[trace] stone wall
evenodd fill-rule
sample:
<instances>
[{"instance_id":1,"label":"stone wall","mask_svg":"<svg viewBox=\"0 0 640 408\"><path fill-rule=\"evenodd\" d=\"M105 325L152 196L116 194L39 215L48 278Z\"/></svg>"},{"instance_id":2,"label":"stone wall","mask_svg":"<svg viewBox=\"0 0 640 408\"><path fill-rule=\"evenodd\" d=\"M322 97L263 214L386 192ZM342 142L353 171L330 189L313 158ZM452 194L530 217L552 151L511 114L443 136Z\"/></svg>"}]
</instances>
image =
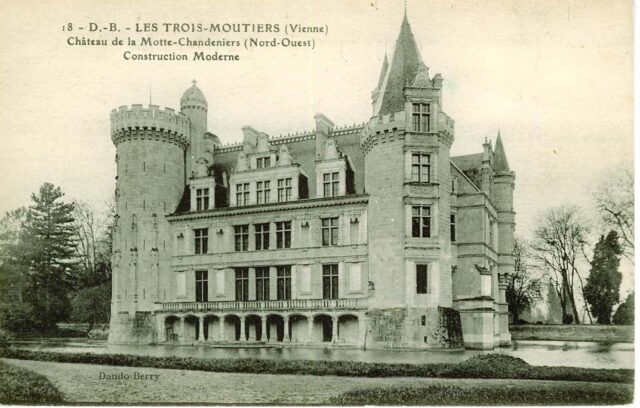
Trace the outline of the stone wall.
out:
<instances>
[{"instance_id":1,"label":"stone wall","mask_svg":"<svg viewBox=\"0 0 640 408\"><path fill-rule=\"evenodd\" d=\"M594 325L510 325L509 328L513 340L543 340L566 341L585 341L608 342L618 342L633 343L634 339L634 326Z\"/></svg>"},{"instance_id":2,"label":"stone wall","mask_svg":"<svg viewBox=\"0 0 640 408\"><path fill-rule=\"evenodd\" d=\"M109 330L108 342L116 344L119 343L127 343L150 344L154 342L153 318L151 312L136 312L132 318L128 312L123 312L112 315Z\"/></svg>"},{"instance_id":3,"label":"stone wall","mask_svg":"<svg viewBox=\"0 0 640 408\"><path fill-rule=\"evenodd\" d=\"M451 308L438 307L436 308L409 308L375 309L367 312L368 326L366 340L366 347L371 348L459 348L463 347L462 331L459 313Z\"/></svg>"}]
</instances>

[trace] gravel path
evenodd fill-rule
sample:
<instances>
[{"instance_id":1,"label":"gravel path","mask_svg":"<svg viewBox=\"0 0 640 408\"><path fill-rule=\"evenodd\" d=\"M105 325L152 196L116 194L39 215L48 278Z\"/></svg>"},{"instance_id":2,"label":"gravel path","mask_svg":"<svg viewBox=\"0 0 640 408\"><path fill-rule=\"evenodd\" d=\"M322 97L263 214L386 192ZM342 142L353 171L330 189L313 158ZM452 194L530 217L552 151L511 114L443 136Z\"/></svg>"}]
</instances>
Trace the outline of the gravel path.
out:
<instances>
[{"instance_id":1,"label":"gravel path","mask_svg":"<svg viewBox=\"0 0 640 408\"><path fill-rule=\"evenodd\" d=\"M584 387L585 383L554 381L528 381L461 379L383 378L358 378L327 376L309 376L218 373L195 371L146 368L140 368L3 359L8 363L29 369L46 376L63 392L67 401L74 403L148 403L159 402L167 404L178 403L249 404L321 404L328 398L352 389L385 386L412 386L451 383L461 386L490 386L506 387L517 383L521 386L539 387L542 383L560 389L575 387ZM633 385L590 383L589 388L629 387ZM105 379L100 377L110 376L121 379ZM142 375L148 378L134 378Z\"/></svg>"}]
</instances>

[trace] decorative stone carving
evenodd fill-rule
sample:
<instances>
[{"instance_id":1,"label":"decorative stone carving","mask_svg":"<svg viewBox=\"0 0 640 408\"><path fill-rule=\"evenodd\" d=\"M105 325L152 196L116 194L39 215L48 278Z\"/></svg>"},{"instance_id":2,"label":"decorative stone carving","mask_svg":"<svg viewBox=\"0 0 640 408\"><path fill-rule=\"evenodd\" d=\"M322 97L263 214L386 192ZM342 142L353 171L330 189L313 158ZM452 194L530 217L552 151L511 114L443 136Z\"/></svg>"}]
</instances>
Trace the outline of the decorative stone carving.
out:
<instances>
[{"instance_id":1,"label":"decorative stone carving","mask_svg":"<svg viewBox=\"0 0 640 408\"><path fill-rule=\"evenodd\" d=\"M197 159L194 165L193 174L194 177L199 178L204 177L208 177L208 171L209 163L206 159L201 157Z\"/></svg>"},{"instance_id":2,"label":"decorative stone carving","mask_svg":"<svg viewBox=\"0 0 640 408\"><path fill-rule=\"evenodd\" d=\"M340 155L337 149L337 147L334 139L328 139L325 143L324 161L325 160L332 160L340 158Z\"/></svg>"},{"instance_id":3,"label":"decorative stone carving","mask_svg":"<svg viewBox=\"0 0 640 408\"><path fill-rule=\"evenodd\" d=\"M237 161L235 169L235 171L243 171L248 170L248 161L245 153L241 151L238 155L237 157Z\"/></svg>"},{"instance_id":4,"label":"decorative stone carving","mask_svg":"<svg viewBox=\"0 0 640 408\"><path fill-rule=\"evenodd\" d=\"M261 153L270 151L269 137L266 133L262 132L258 134L257 145L257 152Z\"/></svg>"},{"instance_id":5,"label":"decorative stone carving","mask_svg":"<svg viewBox=\"0 0 640 408\"><path fill-rule=\"evenodd\" d=\"M278 165L281 166L288 166L292 164L293 163L293 159L287 147L288 146L283 145L280 147L279 154Z\"/></svg>"},{"instance_id":6,"label":"decorative stone carving","mask_svg":"<svg viewBox=\"0 0 640 408\"><path fill-rule=\"evenodd\" d=\"M250 126L245 126L242 128L243 136L243 149L244 153L250 153L254 151L257 146L257 142L258 132Z\"/></svg>"}]
</instances>

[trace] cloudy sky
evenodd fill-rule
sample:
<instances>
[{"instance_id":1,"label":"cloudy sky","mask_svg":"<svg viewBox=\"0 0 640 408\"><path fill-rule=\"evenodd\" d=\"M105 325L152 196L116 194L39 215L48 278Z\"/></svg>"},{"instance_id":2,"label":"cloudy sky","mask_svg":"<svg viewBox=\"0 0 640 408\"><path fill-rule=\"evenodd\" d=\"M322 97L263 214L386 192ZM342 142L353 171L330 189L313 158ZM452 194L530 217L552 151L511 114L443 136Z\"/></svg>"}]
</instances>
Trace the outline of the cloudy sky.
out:
<instances>
[{"instance_id":1,"label":"cloudy sky","mask_svg":"<svg viewBox=\"0 0 640 408\"><path fill-rule=\"evenodd\" d=\"M32 0L25 2L4 1L1 6L0 43L1 47L0 108L0 213L29 203L29 196L46 180L61 186L69 197L99 205L109 199L114 189L115 149L110 140L109 111L120 105L149 102L150 87L154 104L178 108L181 95L195 77L209 102L209 127L224 143L241 141L241 127L247 124L272 135L312 129L314 112L322 112L339 125L367 121L371 115L370 93L376 83L385 50L391 54L403 15L403 1L194 1L86 2L60 1L51 6ZM488 0L476 1L434 0L408 2L408 13L414 34L432 75L440 72L445 79L443 108L457 122L453 154L479 153L484 138L494 139L500 129L511 166L517 175L516 206L519 235L530 236L540 211L548 207L566 204L590 205L590 190L606 171L621 162L633 162L633 62L631 1ZM329 26L327 36L316 36L316 48L239 49L240 62L136 62L123 60L122 51L133 48L67 46L63 26L70 22L77 25L114 22L126 27L141 23L269 23ZM245 35L231 34L215 38L244 39ZM158 37L177 39L181 34L154 34ZM107 35L82 33L93 38L112 38Z\"/></svg>"}]
</instances>

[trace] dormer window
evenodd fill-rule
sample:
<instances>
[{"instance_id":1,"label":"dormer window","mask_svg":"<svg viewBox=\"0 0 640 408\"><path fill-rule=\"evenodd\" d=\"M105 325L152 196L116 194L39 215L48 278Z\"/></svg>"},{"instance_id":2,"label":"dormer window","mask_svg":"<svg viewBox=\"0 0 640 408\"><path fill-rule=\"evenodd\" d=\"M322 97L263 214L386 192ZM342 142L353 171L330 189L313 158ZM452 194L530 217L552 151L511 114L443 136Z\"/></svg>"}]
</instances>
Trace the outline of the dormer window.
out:
<instances>
[{"instance_id":1,"label":"dormer window","mask_svg":"<svg viewBox=\"0 0 640 408\"><path fill-rule=\"evenodd\" d=\"M419 132L426 132L430 131L430 104L418 103L414 103L413 106L412 120L413 126L413 130Z\"/></svg>"},{"instance_id":2,"label":"dormer window","mask_svg":"<svg viewBox=\"0 0 640 408\"><path fill-rule=\"evenodd\" d=\"M209 209L209 188L198 188L200 189L196 189L196 210L199 211L205 210Z\"/></svg>"},{"instance_id":3,"label":"dormer window","mask_svg":"<svg viewBox=\"0 0 640 408\"><path fill-rule=\"evenodd\" d=\"M411 181L416 182L429 183L430 179L431 163L429 154L412 154Z\"/></svg>"},{"instance_id":4,"label":"dormer window","mask_svg":"<svg viewBox=\"0 0 640 408\"><path fill-rule=\"evenodd\" d=\"M266 157L258 157L256 160L256 167L257 169L266 168L270 167L270 157L268 156Z\"/></svg>"},{"instance_id":5,"label":"dormer window","mask_svg":"<svg viewBox=\"0 0 640 408\"><path fill-rule=\"evenodd\" d=\"M333 172L331 173L323 173L323 187L324 197L335 197L339 195L339 172Z\"/></svg>"}]
</instances>

